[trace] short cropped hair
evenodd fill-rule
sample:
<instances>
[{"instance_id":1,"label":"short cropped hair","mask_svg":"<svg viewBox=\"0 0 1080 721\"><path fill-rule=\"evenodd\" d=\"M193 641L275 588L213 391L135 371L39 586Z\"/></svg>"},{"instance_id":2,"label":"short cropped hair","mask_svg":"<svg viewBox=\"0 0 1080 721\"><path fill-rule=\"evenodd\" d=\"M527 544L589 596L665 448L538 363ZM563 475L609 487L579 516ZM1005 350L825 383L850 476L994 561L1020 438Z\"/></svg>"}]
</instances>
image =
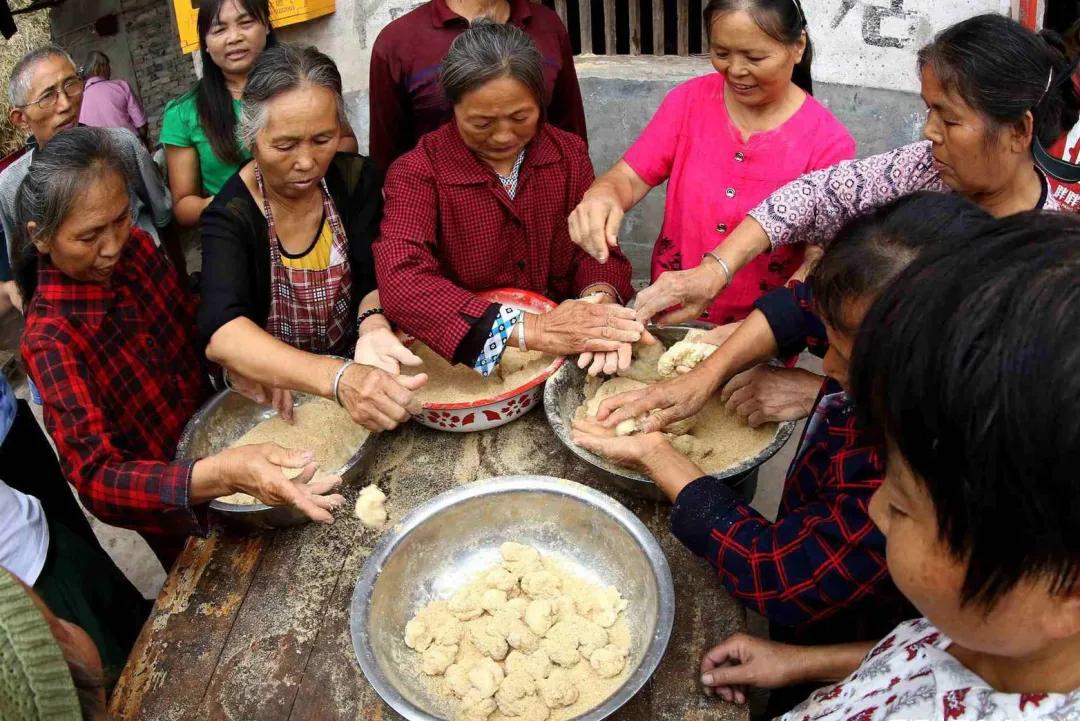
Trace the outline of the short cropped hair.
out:
<instances>
[{"instance_id":1,"label":"short cropped hair","mask_svg":"<svg viewBox=\"0 0 1080 721\"><path fill-rule=\"evenodd\" d=\"M480 87L493 80L508 77L518 81L528 89L543 114L547 103L543 72L543 57L530 37L523 31L511 24L497 23L487 18L479 18L453 41L441 67L440 80L444 93L451 105L457 105L465 94Z\"/></svg>"},{"instance_id":2,"label":"short cropped hair","mask_svg":"<svg viewBox=\"0 0 1080 721\"><path fill-rule=\"evenodd\" d=\"M961 599L989 609L1022 580L1046 580L1052 593L1071 592L1080 580L1080 383L1080 220L1073 215L1030 212L997 221L976 242L942 247L921 255L881 294L861 326L853 352L852 391L862 421L901 454L935 506L941 539L954 557L967 563Z\"/></svg>"},{"instance_id":3,"label":"short cropped hair","mask_svg":"<svg viewBox=\"0 0 1080 721\"><path fill-rule=\"evenodd\" d=\"M57 45L48 45L31 51L23 56L15 65L10 76L8 87L8 97L10 105L17 107L25 105L33 99L28 97L31 83L31 74L37 63L52 57L61 57L67 59L74 69L76 66L69 53Z\"/></svg>"}]
</instances>

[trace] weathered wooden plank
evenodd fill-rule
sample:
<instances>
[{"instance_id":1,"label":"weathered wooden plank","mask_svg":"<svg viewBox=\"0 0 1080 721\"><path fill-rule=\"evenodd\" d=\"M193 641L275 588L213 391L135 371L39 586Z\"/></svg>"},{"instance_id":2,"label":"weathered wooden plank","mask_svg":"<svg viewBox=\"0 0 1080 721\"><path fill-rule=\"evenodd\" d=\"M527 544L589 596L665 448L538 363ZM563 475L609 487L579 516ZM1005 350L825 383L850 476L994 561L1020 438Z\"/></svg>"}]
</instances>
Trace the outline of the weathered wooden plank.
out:
<instances>
[{"instance_id":1,"label":"weathered wooden plank","mask_svg":"<svg viewBox=\"0 0 1080 721\"><path fill-rule=\"evenodd\" d=\"M555 0L555 9L560 19L564 25L568 27L567 12L567 0Z\"/></svg>"},{"instance_id":2,"label":"weathered wooden plank","mask_svg":"<svg viewBox=\"0 0 1080 721\"><path fill-rule=\"evenodd\" d=\"M581 50L581 54L589 54L593 53L592 28L591 0L578 0Z\"/></svg>"},{"instance_id":3,"label":"weathered wooden plank","mask_svg":"<svg viewBox=\"0 0 1080 721\"><path fill-rule=\"evenodd\" d=\"M689 0L676 0L677 46L677 54L682 57L689 56Z\"/></svg>"},{"instance_id":4,"label":"weathered wooden plank","mask_svg":"<svg viewBox=\"0 0 1080 721\"><path fill-rule=\"evenodd\" d=\"M640 10L639 0L629 0L628 5L628 15L629 55L641 55L641 33Z\"/></svg>"},{"instance_id":5,"label":"weathered wooden plank","mask_svg":"<svg viewBox=\"0 0 1080 721\"><path fill-rule=\"evenodd\" d=\"M665 37L664 14L664 0L652 0L652 24L653 46L653 55L660 56L665 55Z\"/></svg>"},{"instance_id":6,"label":"weathered wooden plank","mask_svg":"<svg viewBox=\"0 0 1080 721\"><path fill-rule=\"evenodd\" d=\"M616 38L616 7L615 0L603 0L603 13L605 44L605 54L610 56L617 55Z\"/></svg>"},{"instance_id":7,"label":"weathered wooden plank","mask_svg":"<svg viewBox=\"0 0 1080 721\"><path fill-rule=\"evenodd\" d=\"M701 54L706 55L710 54L710 47L708 35L708 28L703 19L701 26Z\"/></svg>"}]
</instances>

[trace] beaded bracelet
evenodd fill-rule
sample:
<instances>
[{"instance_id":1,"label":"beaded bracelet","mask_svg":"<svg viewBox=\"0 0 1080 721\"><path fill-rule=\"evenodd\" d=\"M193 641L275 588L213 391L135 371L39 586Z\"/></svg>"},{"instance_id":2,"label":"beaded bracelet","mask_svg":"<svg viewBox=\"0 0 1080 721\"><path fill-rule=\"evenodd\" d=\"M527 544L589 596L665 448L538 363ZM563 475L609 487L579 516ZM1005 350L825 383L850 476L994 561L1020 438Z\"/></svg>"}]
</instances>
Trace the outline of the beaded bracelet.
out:
<instances>
[{"instance_id":1,"label":"beaded bracelet","mask_svg":"<svg viewBox=\"0 0 1080 721\"><path fill-rule=\"evenodd\" d=\"M363 312L359 315L357 321L357 328L367 319L375 315L385 315L382 307L376 307Z\"/></svg>"}]
</instances>

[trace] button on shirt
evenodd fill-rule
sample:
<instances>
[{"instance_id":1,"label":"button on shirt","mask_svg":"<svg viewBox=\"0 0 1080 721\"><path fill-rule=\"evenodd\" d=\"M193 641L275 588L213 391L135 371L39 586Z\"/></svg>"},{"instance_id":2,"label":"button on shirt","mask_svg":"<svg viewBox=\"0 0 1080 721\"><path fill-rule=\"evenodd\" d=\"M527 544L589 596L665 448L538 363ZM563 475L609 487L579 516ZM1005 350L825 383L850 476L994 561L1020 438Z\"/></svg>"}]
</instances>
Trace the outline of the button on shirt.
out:
<instances>
[{"instance_id":1,"label":"button on shirt","mask_svg":"<svg viewBox=\"0 0 1080 721\"><path fill-rule=\"evenodd\" d=\"M191 461L173 461L176 445L186 423L207 396L208 389L195 334L195 302L180 285L179 276L146 234L136 228L122 252L109 286L72 280L43 259L38 273L38 289L28 307L22 351L30 375L43 396L45 424L56 444L62 468L89 510L104 522L140 531L156 550L174 547L183 536L201 527L189 504Z\"/></svg>"}]
</instances>

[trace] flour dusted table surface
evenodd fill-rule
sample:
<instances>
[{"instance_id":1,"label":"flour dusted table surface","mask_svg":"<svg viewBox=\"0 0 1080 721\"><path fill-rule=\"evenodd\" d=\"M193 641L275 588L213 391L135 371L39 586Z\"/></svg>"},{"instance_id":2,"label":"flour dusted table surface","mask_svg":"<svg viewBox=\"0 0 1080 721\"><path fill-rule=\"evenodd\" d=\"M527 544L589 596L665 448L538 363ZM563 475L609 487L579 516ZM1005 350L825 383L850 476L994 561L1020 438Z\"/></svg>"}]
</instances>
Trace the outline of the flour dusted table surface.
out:
<instances>
[{"instance_id":1,"label":"flour dusted table surface","mask_svg":"<svg viewBox=\"0 0 1080 721\"><path fill-rule=\"evenodd\" d=\"M110 702L111 712L122 721L362 721L402 718L382 702L364 678L354 657L349 628L349 603L360 568L380 534L365 528L350 513L361 486L373 481L387 493L391 523L422 502L456 485L494 476L529 473L566 478L597 487L630 508L657 537L671 565L677 599L674 631L666 655L653 679L612 718L621 721L746 721L744 709L702 696L695 681L702 649L743 627L743 613L718 583L707 564L686 551L667 531L669 505L634 497L593 481L592 468L567 452L550 430L542 411L535 411L504 427L474 434L440 433L413 423L378 440L381 445L366 477L343 491L348 503L331 527L313 524L258 534L217 527L207 539L192 539L170 573Z\"/></svg>"}]
</instances>

